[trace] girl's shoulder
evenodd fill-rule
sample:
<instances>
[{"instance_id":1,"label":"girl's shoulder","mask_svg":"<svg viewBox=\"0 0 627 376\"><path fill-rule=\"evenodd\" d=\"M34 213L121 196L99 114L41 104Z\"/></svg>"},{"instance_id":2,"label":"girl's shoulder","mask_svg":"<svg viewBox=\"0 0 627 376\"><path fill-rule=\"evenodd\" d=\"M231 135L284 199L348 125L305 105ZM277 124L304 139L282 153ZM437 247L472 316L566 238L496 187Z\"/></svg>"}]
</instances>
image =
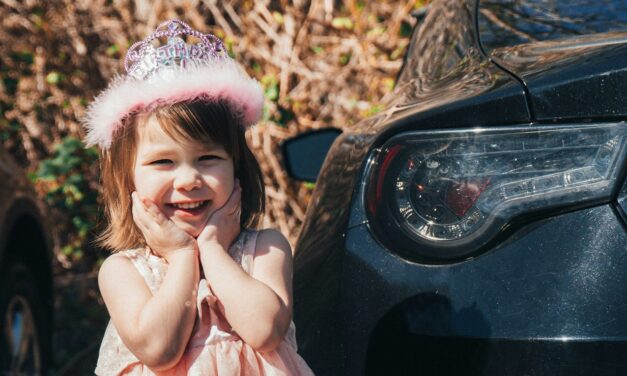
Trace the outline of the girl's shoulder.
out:
<instances>
[{"instance_id":1,"label":"girl's shoulder","mask_svg":"<svg viewBox=\"0 0 627 376\"><path fill-rule=\"evenodd\" d=\"M145 249L132 249L114 253L106 258L100 268L98 278L100 286L107 285L114 281L126 281L130 283L134 282L142 285L147 284L151 291L158 287L165 273L167 266L163 259L156 256Z\"/></svg>"},{"instance_id":2,"label":"girl's shoulder","mask_svg":"<svg viewBox=\"0 0 627 376\"><path fill-rule=\"evenodd\" d=\"M265 273L272 274L282 269L291 270L292 258L292 250L288 241L279 231L272 229L266 229L258 231L254 252L255 274Z\"/></svg>"},{"instance_id":3,"label":"girl's shoulder","mask_svg":"<svg viewBox=\"0 0 627 376\"><path fill-rule=\"evenodd\" d=\"M291 255L291 247L288 241L282 233L274 229L269 228L267 229L258 230L256 245L256 248L258 251L263 250L268 250L269 247L275 248L280 251L287 252Z\"/></svg>"},{"instance_id":4,"label":"girl's shoulder","mask_svg":"<svg viewBox=\"0 0 627 376\"><path fill-rule=\"evenodd\" d=\"M106 276L110 274L114 271L119 267L124 267L124 265L132 265L131 257L136 256L128 251L121 251L112 254L107 257L101 265L99 269L99 276Z\"/></svg>"},{"instance_id":5,"label":"girl's shoulder","mask_svg":"<svg viewBox=\"0 0 627 376\"><path fill-rule=\"evenodd\" d=\"M100 272L108 273L109 269L114 269L121 266L126 265L133 265L139 262L147 262L150 258L150 253L144 249L130 249L128 250L120 251L113 253L106 258L100 268Z\"/></svg>"},{"instance_id":6,"label":"girl's shoulder","mask_svg":"<svg viewBox=\"0 0 627 376\"><path fill-rule=\"evenodd\" d=\"M111 254L106 258L100 267L98 277L100 285L101 284L112 278L118 278L120 274L126 274L129 272L136 272L136 267L134 266L133 259L140 257L142 257L140 252L133 250L129 250L127 251L122 251Z\"/></svg>"},{"instance_id":7,"label":"girl's shoulder","mask_svg":"<svg viewBox=\"0 0 627 376\"><path fill-rule=\"evenodd\" d=\"M267 228L265 229L243 229L236 243L240 242L240 245L251 249L256 257L262 254L264 250L267 251L271 248L276 248L276 250L288 253L291 255L291 247L289 242L281 232L271 228Z\"/></svg>"},{"instance_id":8,"label":"girl's shoulder","mask_svg":"<svg viewBox=\"0 0 627 376\"><path fill-rule=\"evenodd\" d=\"M271 229L255 230L257 229L243 229L238 238L231 247L229 251L232 258L243 267L248 274L257 275L260 269L267 269L267 264L271 264L274 269L276 262L282 259L288 259L291 265L291 247L283 235L278 231Z\"/></svg>"},{"instance_id":9,"label":"girl's shoulder","mask_svg":"<svg viewBox=\"0 0 627 376\"><path fill-rule=\"evenodd\" d=\"M109 255L105 260L103 264L109 262L117 262L115 260L130 260L138 258L148 258L150 255L150 251L145 248L137 248L135 249L129 249L115 252Z\"/></svg>"}]
</instances>

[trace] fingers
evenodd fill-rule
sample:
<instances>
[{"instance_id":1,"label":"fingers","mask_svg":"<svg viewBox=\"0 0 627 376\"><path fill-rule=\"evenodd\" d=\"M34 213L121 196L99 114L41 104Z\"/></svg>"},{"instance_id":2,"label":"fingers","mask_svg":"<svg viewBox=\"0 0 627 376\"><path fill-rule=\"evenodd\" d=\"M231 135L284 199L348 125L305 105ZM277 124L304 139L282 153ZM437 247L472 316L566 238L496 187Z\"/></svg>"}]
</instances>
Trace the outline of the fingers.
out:
<instances>
[{"instance_id":1,"label":"fingers","mask_svg":"<svg viewBox=\"0 0 627 376\"><path fill-rule=\"evenodd\" d=\"M226 213L230 214L231 215L239 213L241 210L241 187L238 186L240 185L236 185L228 201L227 200L227 205L225 205Z\"/></svg>"},{"instance_id":2,"label":"fingers","mask_svg":"<svg viewBox=\"0 0 627 376\"><path fill-rule=\"evenodd\" d=\"M151 224L155 224L161 227L167 220L156 204L154 204L151 200L144 198L143 200L135 190L132 194L132 211L133 217L136 223L141 225L145 228L151 228Z\"/></svg>"},{"instance_id":3,"label":"fingers","mask_svg":"<svg viewBox=\"0 0 627 376\"><path fill-rule=\"evenodd\" d=\"M238 180L236 178L233 190L226 203L225 203L210 216L207 221L207 224L212 223L218 223L225 219L237 219L233 222L239 223L239 218L241 214L241 187Z\"/></svg>"},{"instance_id":4,"label":"fingers","mask_svg":"<svg viewBox=\"0 0 627 376\"><path fill-rule=\"evenodd\" d=\"M204 228L197 238L202 251L203 247L207 247L210 244L217 243L226 250L230 247L232 243L241 231L241 196L242 190L238 180L236 178L233 189L228 199L222 206L209 216Z\"/></svg>"},{"instance_id":5,"label":"fingers","mask_svg":"<svg viewBox=\"0 0 627 376\"><path fill-rule=\"evenodd\" d=\"M146 211L158 225L162 225L166 222L166 218L165 217L159 208L151 200L147 199L143 199L142 202Z\"/></svg>"},{"instance_id":6,"label":"fingers","mask_svg":"<svg viewBox=\"0 0 627 376\"><path fill-rule=\"evenodd\" d=\"M144 214L145 210L143 203L140 200L136 191L131 194L132 204L132 216L135 223L142 228L146 228L146 219Z\"/></svg>"}]
</instances>

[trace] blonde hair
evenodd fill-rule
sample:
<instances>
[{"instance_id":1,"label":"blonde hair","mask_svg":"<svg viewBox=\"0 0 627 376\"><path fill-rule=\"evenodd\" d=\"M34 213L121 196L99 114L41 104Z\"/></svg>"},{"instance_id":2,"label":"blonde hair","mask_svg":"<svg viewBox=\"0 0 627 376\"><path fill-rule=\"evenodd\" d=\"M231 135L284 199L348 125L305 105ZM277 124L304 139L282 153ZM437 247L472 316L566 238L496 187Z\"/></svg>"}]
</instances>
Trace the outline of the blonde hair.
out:
<instances>
[{"instance_id":1,"label":"blonde hair","mask_svg":"<svg viewBox=\"0 0 627 376\"><path fill-rule=\"evenodd\" d=\"M241 122L225 101L205 102L198 101L158 107L127 119L123 127L116 132L110 149L100 149L100 168L101 192L105 208L106 224L104 231L99 235L96 241L98 245L116 251L144 247L147 243L133 220L131 194L136 189L133 179L134 167L138 144L138 130L154 115L163 129L171 138L193 140L203 143L216 143L222 145L233 159L235 176L239 178L242 189L241 208L241 227L257 227L265 208L265 189L258 163L246 143Z\"/></svg>"}]
</instances>

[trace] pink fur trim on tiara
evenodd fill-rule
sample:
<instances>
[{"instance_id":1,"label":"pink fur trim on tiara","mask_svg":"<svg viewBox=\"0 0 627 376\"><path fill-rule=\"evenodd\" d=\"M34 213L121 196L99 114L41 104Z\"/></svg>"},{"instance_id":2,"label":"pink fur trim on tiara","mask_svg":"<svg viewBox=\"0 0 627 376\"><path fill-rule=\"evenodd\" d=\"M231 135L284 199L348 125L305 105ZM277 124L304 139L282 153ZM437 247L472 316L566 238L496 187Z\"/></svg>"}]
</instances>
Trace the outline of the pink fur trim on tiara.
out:
<instances>
[{"instance_id":1,"label":"pink fur trim on tiara","mask_svg":"<svg viewBox=\"0 0 627 376\"><path fill-rule=\"evenodd\" d=\"M200 33L192 29L186 23L176 20L171 20L163 23L150 35L144 40L133 45L127 53L125 64L128 74L114 78L108 87L98 95L88 109L84 124L87 132L86 141L87 146L97 145L107 150L111 145L116 131L122 127L125 119L134 114L159 106L165 106L184 102L225 100L233 111L239 118L244 127L254 124L261 118L263 107L263 90L257 81L249 77L241 67L227 55L221 41L213 35ZM181 36L191 35L200 39L200 43L192 45L185 43ZM168 36L168 43L156 48L152 42Z\"/></svg>"},{"instance_id":2,"label":"pink fur trim on tiara","mask_svg":"<svg viewBox=\"0 0 627 376\"><path fill-rule=\"evenodd\" d=\"M115 131L121 127L124 119L134 113L140 112L154 105L167 105L198 100L210 101L224 98L240 117L245 127L255 124L261 117L263 106L263 90L257 81L246 76L232 60L211 65L196 67L185 70L177 70L175 76L168 79L164 77L150 80L130 80L119 75L105 91L100 94L89 107L85 124L87 131L86 142L88 146L96 145L106 149L110 147Z\"/></svg>"}]
</instances>

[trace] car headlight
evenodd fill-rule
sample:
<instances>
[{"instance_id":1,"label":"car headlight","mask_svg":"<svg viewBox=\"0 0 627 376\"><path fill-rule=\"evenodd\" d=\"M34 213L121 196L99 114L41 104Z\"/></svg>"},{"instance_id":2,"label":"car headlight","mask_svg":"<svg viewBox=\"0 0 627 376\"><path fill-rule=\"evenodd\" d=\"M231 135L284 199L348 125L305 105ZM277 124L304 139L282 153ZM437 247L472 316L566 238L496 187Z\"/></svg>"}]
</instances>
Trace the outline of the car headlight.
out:
<instances>
[{"instance_id":1,"label":"car headlight","mask_svg":"<svg viewBox=\"0 0 627 376\"><path fill-rule=\"evenodd\" d=\"M617 177L624 163L627 146L627 122L606 124L514 127L411 132L396 136L383 145L377 157L367 191L369 214L374 229L391 248L419 261L442 262L465 258L483 249L504 234L506 229L529 216L608 201L617 188Z\"/></svg>"}]
</instances>

